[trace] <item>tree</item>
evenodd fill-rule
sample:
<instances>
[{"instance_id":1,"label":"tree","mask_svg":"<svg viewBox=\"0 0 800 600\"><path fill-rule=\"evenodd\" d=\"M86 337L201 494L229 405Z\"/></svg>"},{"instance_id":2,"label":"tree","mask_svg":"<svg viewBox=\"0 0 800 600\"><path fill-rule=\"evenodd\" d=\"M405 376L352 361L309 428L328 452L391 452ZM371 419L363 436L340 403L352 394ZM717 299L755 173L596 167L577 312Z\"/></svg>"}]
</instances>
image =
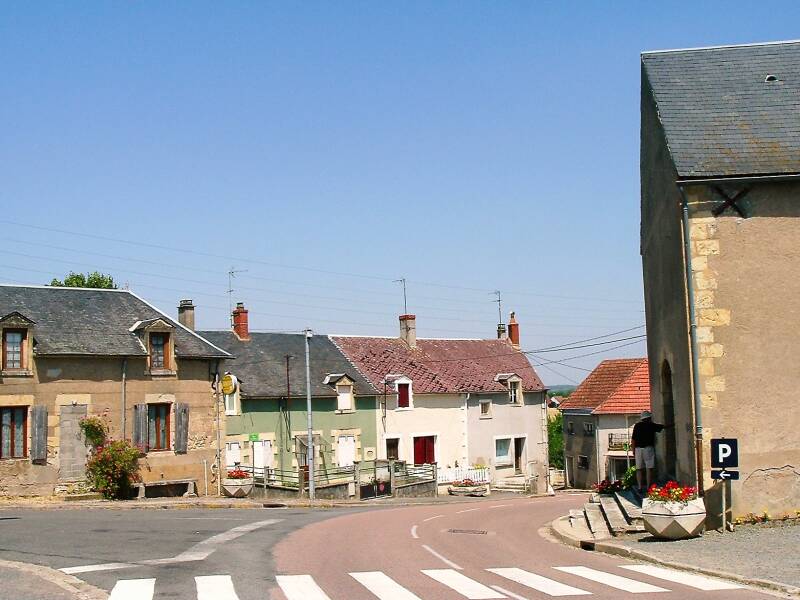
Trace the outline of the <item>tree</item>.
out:
<instances>
[{"instance_id":1,"label":"tree","mask_svg":"<svg viewBox=\"0 0 800 600\"><path fill-rule=\"evenodd\" d=\"M89 288L112 289L118 289L114 281L112 276L101 273L97 271L85 274L81 273L76 273L71 271L62 281L54 278L49 285L56 287L78 287Z\"/></svg>"},{"instance_id":2,"label":"tree","mask_svg":"<svg viewBox=\"0 0 800 600\"><path fill-rule=\"evenodd\" d=\"M557 469L564 469L564 452L563 429L563 414L558 413L555 417L549 420L547 425L548 431L548 441L550 466Z\"/></svg>"}]
</instances>

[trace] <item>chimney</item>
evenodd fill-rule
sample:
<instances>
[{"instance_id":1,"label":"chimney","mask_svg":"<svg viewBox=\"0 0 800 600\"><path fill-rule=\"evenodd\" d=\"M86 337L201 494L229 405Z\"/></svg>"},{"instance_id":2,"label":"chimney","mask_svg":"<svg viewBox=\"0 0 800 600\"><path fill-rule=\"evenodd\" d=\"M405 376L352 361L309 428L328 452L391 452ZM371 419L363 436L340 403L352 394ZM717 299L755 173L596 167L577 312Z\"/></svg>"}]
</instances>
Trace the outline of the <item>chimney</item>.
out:
<instances>
[{"instance_id":1,"label":"chimney","mask_svg":"<svg viewBox=\"0 0 800 600\"><path fill-rule=\"evenodd\" d=\"M242 302L238 302L232 313L233 327L233 331L240 340L250 340L248 320L248 310L244 308L244 304Z\"/></svg>"},{"instance_id":2,"label":"chimney","mask_svg":"<svg viewBox=\"0 0 800 600\"><path fill-rule=\"evenodd\" d=\"M180 301L178 308L178 319L180 324L191 330L195 330L195 307L191 299L185 299Z\"/></svg>"},{"instance_id":3,"label":"chimney","mask_svg":"<svg viewBox=\"0 0 800 600\"><path fill-rule=\"evenodd\" d=\"M520 347L520 332L519 325L515 317L515 312L511 311L508 326L508 338L514 348L519 349Z\"/></svg>"},{"instance_id":4,"label":"chimney","mask_svg":"<svg viewBox=\"0 0 800 600\"><path fill-rule=\"evenodd\" d=\"M399 316L400 326L400 337L412 349L416 348L416 323L415 325L416 316L412 314L405 314Z\"/></svg>"},{"instance_id":5,"label":"chimney","mask_svg":"<svg viewBox=\"0 0 800 600\"><path fill-rule=\"evenodd\" d=\"M507 337L506 325L503 323L499 323L497 326L497 339L505 340Z\"/></svg>"}]
</instances>

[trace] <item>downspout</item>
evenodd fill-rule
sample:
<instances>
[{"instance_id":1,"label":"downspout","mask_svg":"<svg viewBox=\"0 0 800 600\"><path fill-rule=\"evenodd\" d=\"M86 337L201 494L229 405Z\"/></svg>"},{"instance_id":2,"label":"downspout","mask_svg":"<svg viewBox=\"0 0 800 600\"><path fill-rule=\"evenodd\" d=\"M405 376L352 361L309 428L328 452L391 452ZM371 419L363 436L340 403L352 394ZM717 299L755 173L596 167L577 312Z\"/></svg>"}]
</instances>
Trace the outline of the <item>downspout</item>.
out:
<instances>
[{"instance_id":1,"label":"downspout","mask_svg":"<svg viewBox=\"0 0 800 600\"><path fill-rule=\"evenodd\" d=\"M126 391L127 369L127 357L123 357L122 362L121 385L121 439L126 440Z\"/></svg>"},{"instance_id":2,"label":"downspout","mask_svg":"<svg viewBox=\"0 0 800 600\"><path fill-rule=\"evenodd\" d=\"M216 436L217 448L216 455L217 477L217 495L221 497L221 482L222 478L221 459L221 429L220 404L219 389L220 385L219 370L220 361L217 360L215 365L214 380L214 394L215 402L216 424Z\"/></svg>"},{"instance_id":3,"label":"downspout","mask_svg":"<svg viewBox=\"0 0 800 600\"><path fill-rule=\"evenodd\" d=\"M690 349L692 368L692 384L695 426L695 442L697 490L700 496L704 495L703 482L704 471L703 464L703 440L702 411L699 376L699 355L697 337L697 326L694 287L692 279L692 265L688 200L683 185L678 185L682 200L682 218L686 284L690 326Z\"/></svg>"}]
</instances>

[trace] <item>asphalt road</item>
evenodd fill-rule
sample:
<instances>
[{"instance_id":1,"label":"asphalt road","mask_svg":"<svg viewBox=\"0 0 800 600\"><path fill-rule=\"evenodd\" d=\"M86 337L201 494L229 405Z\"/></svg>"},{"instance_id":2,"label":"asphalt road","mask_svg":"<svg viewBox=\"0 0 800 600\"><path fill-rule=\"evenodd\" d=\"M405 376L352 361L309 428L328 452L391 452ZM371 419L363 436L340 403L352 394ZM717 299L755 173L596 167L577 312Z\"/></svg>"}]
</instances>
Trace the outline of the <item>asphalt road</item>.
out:
<instances>
[{"instance_id":1,"label":"asphalt road","mask_svg":"<svg viewBox=\"0 0 800 600\"><path fill-rule=\"evenodd\" d=\"M610 600L633 594L685 600L750 600L768 597L750 589L700 590L696 586L721 587L710 580L693 581L680 574L677 582L624 567L635 564L625 559L577 550L542 538L538 529L585 501L585 496L560 496L553 498L492 498L470 503L445 503L398 508L245 510L228 509L136 510L81 509L63 510L7 510L0 512L0 559L43 565L62 570L111 593L111 600L448 600L507 598L529 600L560 595L591 595ZM37 589L29 580L5 578L0 587L0 599L37 600L50 597L46 586Z\"/></svg>"}]
</instances>

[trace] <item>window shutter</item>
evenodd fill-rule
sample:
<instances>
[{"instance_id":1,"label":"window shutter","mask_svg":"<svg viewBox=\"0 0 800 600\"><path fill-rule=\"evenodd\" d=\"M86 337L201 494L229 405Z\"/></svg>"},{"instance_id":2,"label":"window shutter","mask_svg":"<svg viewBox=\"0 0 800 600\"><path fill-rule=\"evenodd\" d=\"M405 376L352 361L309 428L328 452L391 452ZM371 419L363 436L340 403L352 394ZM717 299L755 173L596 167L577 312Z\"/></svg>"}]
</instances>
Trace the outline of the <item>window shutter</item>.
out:
<instances>
[{"instance_id":1,"label":"window shutter","mask_svg":"<svg viewBox=\"0 0 800 600\"><path fill-rule=\"evenodd\" d=\"M147 451L148 412L146 404L136 404L134 408L133 437L133 444L138 447L143 451Z\"/></svg>"},{"instance_id":2,"label":"window shutter","mask_svg":"<svg viewBox=\"0 0 800 600\"><path fill-rule=\"evenodd\" d=\"M188 434L189 412L189 405L185 403L176 403L175 408L175 453L186 453L188 448Z\"/></svg>"},{"instance_id":3,"label":"window shutter","mask_svg":"<svg viewBox=\"0 0 800 600\"><path fill-rule=\"evenodd\" d=\"M32 407L31 447L30 457L33 462L42 464L46 463L47 455L47 408L43 405L37 405Z\"/></svg>"}]
</instances>

